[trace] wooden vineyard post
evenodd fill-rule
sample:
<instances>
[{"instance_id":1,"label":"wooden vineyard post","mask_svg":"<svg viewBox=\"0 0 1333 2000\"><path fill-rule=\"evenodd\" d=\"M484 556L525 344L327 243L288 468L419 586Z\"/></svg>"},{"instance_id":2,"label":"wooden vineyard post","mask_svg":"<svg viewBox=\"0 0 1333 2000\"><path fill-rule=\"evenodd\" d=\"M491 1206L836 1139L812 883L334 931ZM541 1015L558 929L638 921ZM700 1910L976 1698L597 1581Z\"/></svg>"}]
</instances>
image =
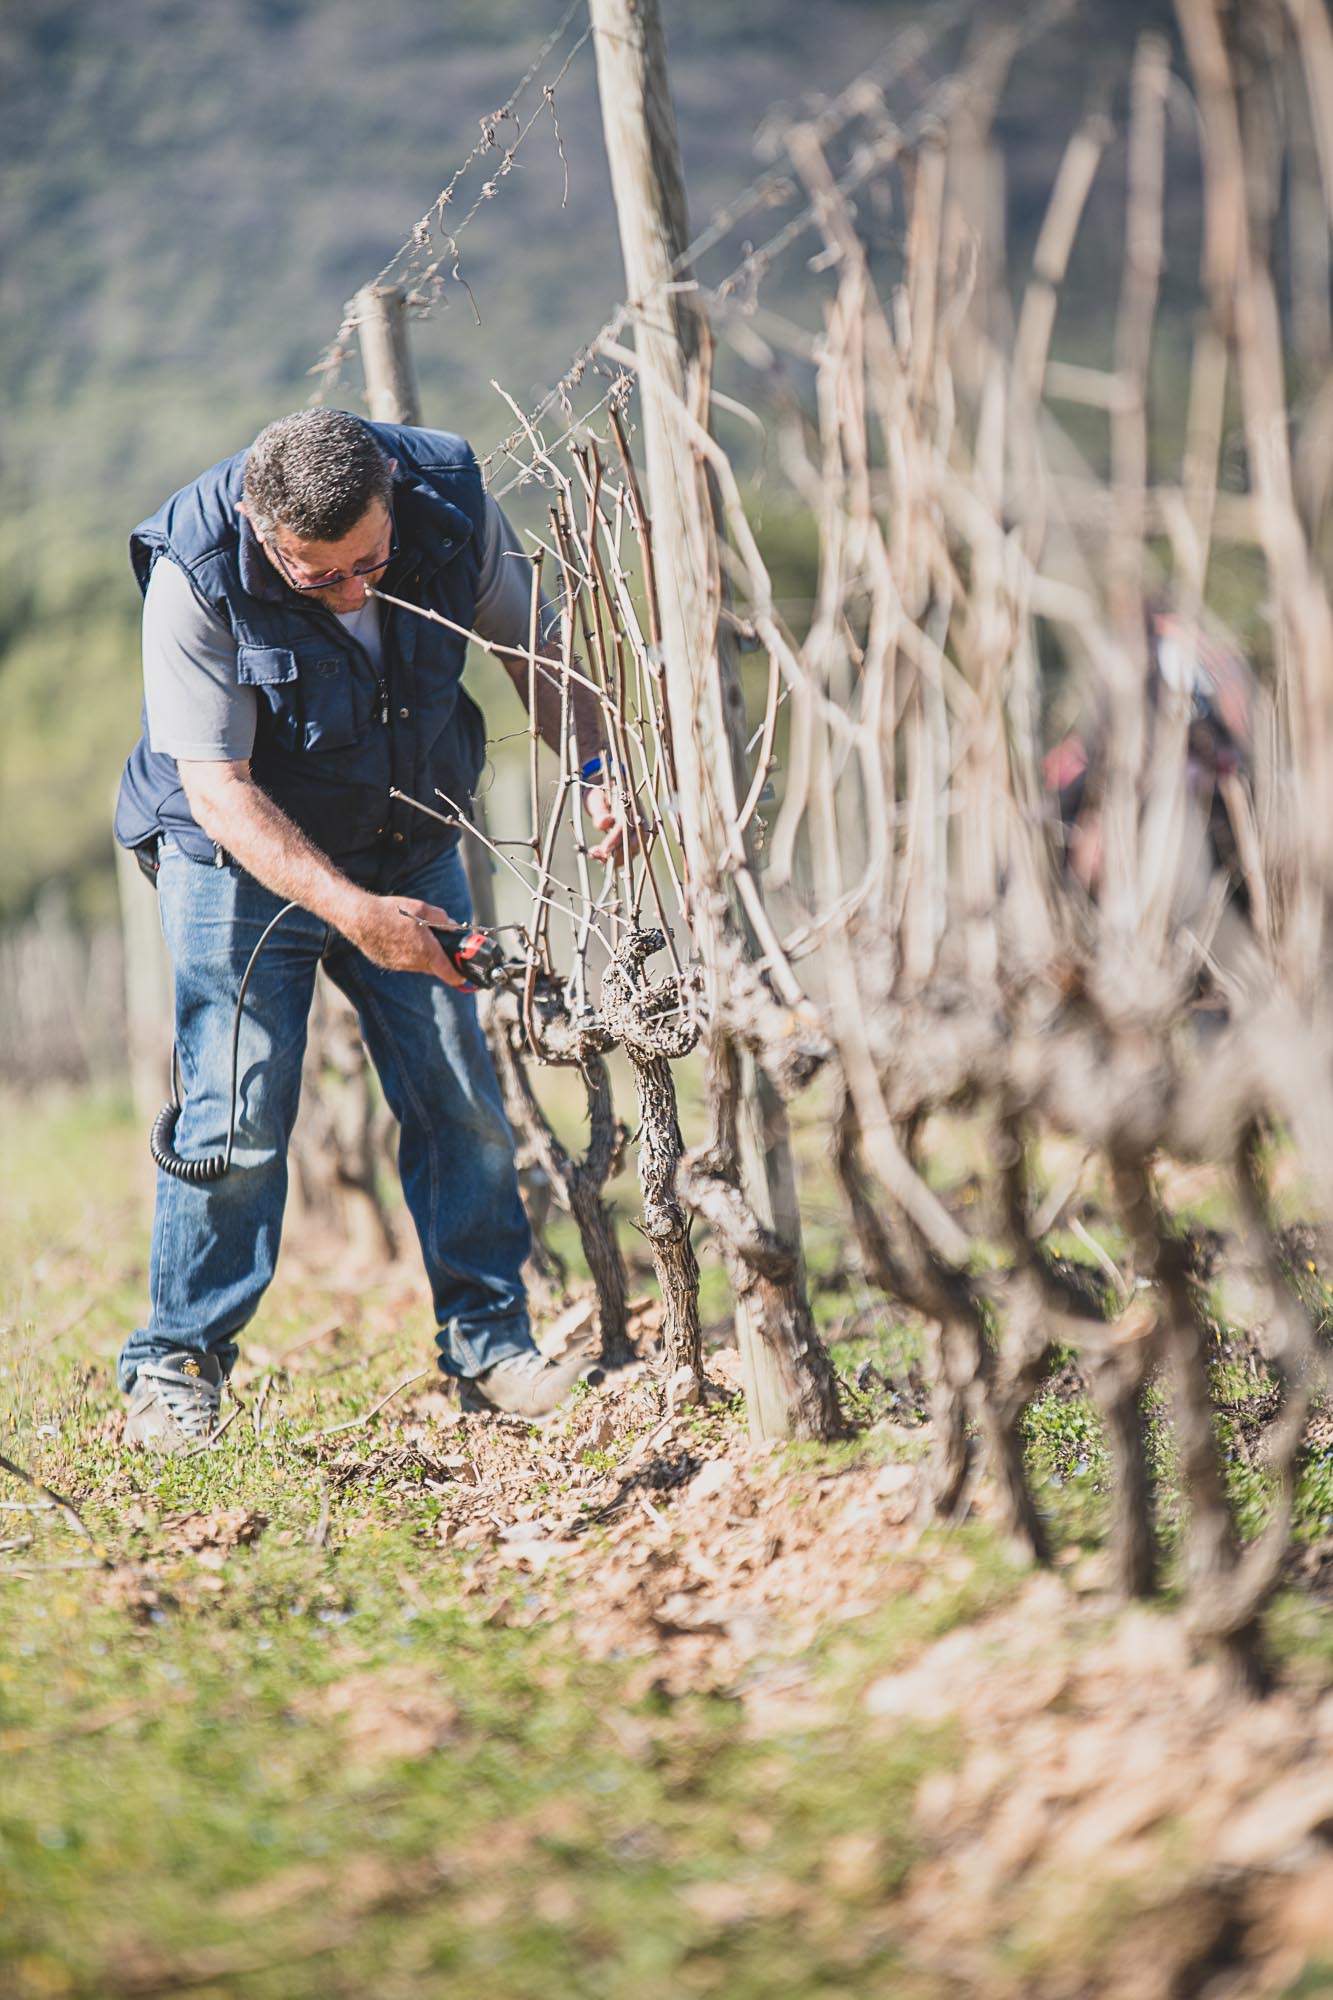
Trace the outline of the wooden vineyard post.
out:
<instances>
[{"instance_id":1,"label":"wooden vineyard post","mask_svg":"<svg viewBox=\"0 0 1333 2000\"><path fill-rule=\"evenodd\" d=\"M403 296L397 289L372 285L364 287L355 297L353 311L360 344L368 405L372 420L414 426L421 424L420 398L409 346Z\"/></svg>"},{"instance_id":2,"label":"wooden vineyard post","mask_svg":"<svg viewBox=\"0 0 1333 2000\"><path fill-rule=\"evenodd\" d=\"M156 893L141 874L135 856L116 844L114 848L122 946L130 1088L135 1114L146 1132L138 1161L144 1194L151 1201L156 1178L147 1143L147 1131L168 1096L174 1028L174 975L161 928Z\"/></svg>"},{"instance_id":3,"label":"wooden vineyard post","mask_svg":"<svg viewBox=\"0 0 1333 2000\"><path fill-rule=\"evenodd\" d=\"M376 1189L374 1167L380 1139L365 1055L351 1003L321 972L311 1018L300 1113L292 1142L291 1201L322 1232L351 1241L368 1261L395 1255L393 1229ZM400 293L371 285L357 294L354 311L359 334L370 415L378 421L417 425L420 411Z\"/></svg>"},{"instance_id":4,"label":"wooden vineyard post","mask_svg":"<svg viewBox=\"0 0 1333 2000\"><path fill-rule=\"evenodd\" d=\"M421 422L421 400L409 342L403 295L396 288L371 285L363 288L354 298L353 315L359 338L368 409L373 420L417 427ZM462 856L472 902L474 921L483 927L492 928L497 920L491 863L481 842L466 838L462 844ZM474 801L473 819L483 833L487 831L483 804Z\"/></svg>"},{"instance_id":5,"label":"wooden vineyard post","mask_svg":"<svg viewBox=\"0 0 1333 2000\"><path fill-rule=\"evenodd\" d=\"M743 794L744 702L734 644L720 618L717 594L719 510L712 484L691 443L683 409L708 426L709 341L706 319L683 258L688 242L688 214L658 0L590 0L606 149L616 204L628 299L635 312L637 367L650 507L661 600L665 685L677 767L682 837L691 880L697 939L714 994L739 946L753 955L753 934L739 895L731 844ZM743 1055L735 1135L741 1163L739 1194L761 1230L778 1239L788 1256L780 1311L769 1287L737 1286L737 1324L752 1432L759 1437L831 1435L840 1423L834 1375L813 1328L806 1299L793 1165L785 1109L762 1070ZM733 1169L715 1157L708 1170L727 1178Z\"/></svg>"}]
</instances>

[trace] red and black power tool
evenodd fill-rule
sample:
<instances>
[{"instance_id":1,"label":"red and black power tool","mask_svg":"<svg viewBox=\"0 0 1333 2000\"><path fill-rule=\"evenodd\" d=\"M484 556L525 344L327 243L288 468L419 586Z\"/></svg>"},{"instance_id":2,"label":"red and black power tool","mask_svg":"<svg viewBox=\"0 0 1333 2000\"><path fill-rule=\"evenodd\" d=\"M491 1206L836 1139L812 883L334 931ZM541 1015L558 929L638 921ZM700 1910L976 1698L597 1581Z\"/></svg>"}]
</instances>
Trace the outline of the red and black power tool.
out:
<instances>
[{"instance_id":1,"label":"red and black power tool","mask_svg":"<svg viewBox=\"0 0 1333 2000\"><path fill-rule=\"evenodd\" d=\"M485 930L434 924L420 918L413 918L424 928L429 929L436 938L453 968L474 990L479 988L496 989L522 983L528 969L525 961L507 959L497 939Z\"/></svg>"}]
</instances>

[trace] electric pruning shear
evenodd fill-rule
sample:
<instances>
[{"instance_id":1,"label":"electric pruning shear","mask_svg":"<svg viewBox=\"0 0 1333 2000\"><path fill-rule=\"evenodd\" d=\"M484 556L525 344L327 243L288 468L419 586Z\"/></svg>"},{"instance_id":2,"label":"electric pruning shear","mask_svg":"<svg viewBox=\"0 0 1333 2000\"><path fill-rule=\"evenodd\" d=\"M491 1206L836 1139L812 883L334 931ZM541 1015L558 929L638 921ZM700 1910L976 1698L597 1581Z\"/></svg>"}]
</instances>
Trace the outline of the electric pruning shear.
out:
<instances>
[{"instance_id":1,"label":"electric pruning shear","mask_svg":"<svg viewBox=\"0 0 1333 2000\"><path fill-rule=\"evenodd\" d=\"M432 923L400 908L399 913L409 917L421 927L430 930L437 940L454 970L469 983L469 990L506 988L522 983L529 969L525 961L508 959L497 939L485 930Z\"/></svg>"}]
</instances>

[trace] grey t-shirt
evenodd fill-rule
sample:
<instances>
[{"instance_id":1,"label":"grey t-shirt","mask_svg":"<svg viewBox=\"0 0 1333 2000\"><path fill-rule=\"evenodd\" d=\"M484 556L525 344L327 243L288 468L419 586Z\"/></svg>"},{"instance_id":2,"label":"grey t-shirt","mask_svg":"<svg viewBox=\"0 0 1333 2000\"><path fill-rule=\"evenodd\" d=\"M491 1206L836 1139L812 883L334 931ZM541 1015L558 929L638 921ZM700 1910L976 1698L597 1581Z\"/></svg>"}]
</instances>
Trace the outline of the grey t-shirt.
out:
<instances>
[{"instance_id":1,"label":"grey t-shirt","mask_svg":"<svg viewBox=\"0 0 1333 2000\"><path fill-rule=\"evenodd\" d=\"M143 661L150 748L187 761L246 761L254 745L257 693L237 683L236 643L226 622L198 598L185 572L169 559L155 562L144 601ZM502 646L526 648L528 643L532 570L517 534L497 503L487 496L481 533L480 566L472 627L483 638ZM352 613L335 615L379 666L382 651L378 602L372 599ZM549 605L543 603L542 632L549 635L555 621Z\"/></svg>"}]
</instances>

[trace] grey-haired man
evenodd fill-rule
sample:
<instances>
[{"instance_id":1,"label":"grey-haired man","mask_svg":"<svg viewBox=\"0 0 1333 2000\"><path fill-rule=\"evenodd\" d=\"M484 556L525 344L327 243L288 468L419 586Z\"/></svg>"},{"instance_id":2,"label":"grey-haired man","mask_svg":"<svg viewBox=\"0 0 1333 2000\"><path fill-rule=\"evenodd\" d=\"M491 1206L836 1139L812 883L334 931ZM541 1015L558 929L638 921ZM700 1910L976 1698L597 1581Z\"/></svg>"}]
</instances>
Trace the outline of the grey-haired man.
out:
<instances>
[{"instance_id":1,"label":"grey-haired man","mask_svg":"<svg viewBox=\"0 0 1333 2000\"><path fill-rule=\"evenodd\" d=\"M219 1151L232 1113L230 1043L241 977L258 936L286 902L296 904L256 960L243 1011L232 1169L210 1184L159 1174L150 1265L151 1309L120 1355L119 1382L130 1398L127 1437L152 1449L178 1449L211 1430L240 1332L255 1312L276 1264L309 1006L320 964L350 998L401 1133L399 1166L435 1301L440 1363L471 1405L538 1417L560 1405L584 1365L580 1357L549 1366L532 1342L521 1270L529 1247L508 1129L474 1005L431 931L418 922L466 922L470 907L455 833L392 796L469 798L484 760L484 722L460 684L469 630L506 649L514 684L526 701L531 569L462 439L317 409L270 424L250 448L199 476L133 532L130 552L144 595L144 732L125 766L116 836L156 865L162 921L176 976L176 1036L184 1099L174 1146L187 1159ZM598 771L600 731L595 705L578 690L571 711L590 815L612 849L621 835ZM537 676L536 721L545 741L558 746L562 710L556 677ZM438 618L397 610L367 592L377 585Z\"/></svg>"}]
</instances>

